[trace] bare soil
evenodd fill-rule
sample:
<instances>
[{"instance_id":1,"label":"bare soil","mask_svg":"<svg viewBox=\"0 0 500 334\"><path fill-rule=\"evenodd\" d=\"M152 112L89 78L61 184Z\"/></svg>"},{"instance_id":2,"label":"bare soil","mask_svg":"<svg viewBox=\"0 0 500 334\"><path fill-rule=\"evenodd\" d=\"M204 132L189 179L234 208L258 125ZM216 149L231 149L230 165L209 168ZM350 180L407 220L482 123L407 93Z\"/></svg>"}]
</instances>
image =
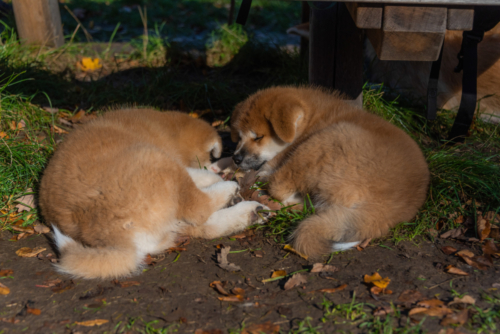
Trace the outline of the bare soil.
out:
<instances>
[{"instance_id":1,"label":"bare soil","mask_svg":"<svg viewBox=\"0 0 500 334\"><path fill-rule=\"evenodd\" d=\"M128 332L126 325L135 320L133 328L144 330L146 323L157 320L153 328L170 327L171 332L192 333L197 329L218 330L211 333L227 333L229 329L240 329L243 325L270 323L279 326L282 332L294 330L305 317L311 317L311 324L321 332L329 333L340 330L356 333L367 332L366 328L357 328L361 321L353 322L340 318L323 323L319 320L324 316L323 297L337 304L350 303L355 292L357 302L369 303L375 307L388 305L391 301L398 305L397 298L405 290L416 289L425 297L448 301L453 299L450 290L450 280L453 280L453 289L462 293L467 293L478 300L478 307L487 308L479 295L484 291L491 291L492 284L500 282L499 261L495 260L494 267L482 271L474 269L455 256L444 254L441 248L445 246L472 250L476 255L481 254L480 245L440 239L434 241L422 240L419 244L404 242L395 245L386 240L384 247L372 244L362 251L353 250L333 255L329 264L340 269L332 274L303 272L308 282L289 290L283 290L286 279L265 283L260 282L270 277L273 270L284 270L288 273L309 268L317 261L309 261L287 251L263 234L262 229L252 236L241 239L191 240L184 251L168 254L155 264L149 266L139 275L116 281L102 281L75 279L56 272L53 264L45 255L55 253L51 246L50 234L38 235L15 242L7 241L11 236L8 231L0 235L0 269L13 269L13 274L0 280L11 292L7 295L0 295L0 330L5 329L7 333L77 333ZM363 283L363 275L376 272L392 280L388 288L394 291L392 295L376 296L371 294L368 286ZM225 291L238 287L245 290L244 301L230 302L218 300L222 295L208 285L214 281L226 282ZM228 272L218 266L216 255L220 244L231 247L231 251L248 250L243 252L229 254L228 260L242 268L240 272ZM44 247L43 257L19 258L15 252L22 247ZM441 328L438 318L427 318L423 324L425 329L435 333ZM444 269L450 263L470 274L470 277L447 274ZM339 292L322 294L313 290L337 287L347 283L347 288ZM75 323L100 319L109 321L99 326L87 327ZM407 323L408 308L401 304L402 316L398 319L400 327ZM26 306L42 311L39 315L29 313Z\"/></svg>"}]
</instances>

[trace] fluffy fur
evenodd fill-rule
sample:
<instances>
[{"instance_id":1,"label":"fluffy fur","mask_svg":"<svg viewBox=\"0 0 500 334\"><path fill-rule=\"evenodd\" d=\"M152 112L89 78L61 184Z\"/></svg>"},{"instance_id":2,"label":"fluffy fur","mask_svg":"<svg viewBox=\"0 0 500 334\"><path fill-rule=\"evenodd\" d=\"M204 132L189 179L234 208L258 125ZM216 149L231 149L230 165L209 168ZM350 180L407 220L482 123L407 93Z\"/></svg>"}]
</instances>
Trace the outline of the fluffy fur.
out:
<instances>
[{"instance_id":1,"label":"fluffy fur","mask_svg":"<svg viewBox=\"0 0 500 334\"><path fill-rule=\"evenodd\" d=\"M406 133L382 119L346 103L338 94L314 88L274 87L257 92L235 107L231 122L232 139L239 142L233 159L242 169L258 169L260 175L267 180L270 194L287 205L303 203L304 196L311 195L317 213L301 222L293 236L295 249L310 256L316 256L336 250L349 248L366 238L380 237L398 223L412 219L425 200L429 179L428 167L420 148Z\"/></svg>"},{"instance_id":2,"label":"fluffy fur","mask_svg":"<svg viewBox=\"0 0 500 334\"><path fill-rule=\"evenodd\" d=\"M241 230L250 224L259 221L255 211L263 208L258 202L243 202L226 209L239 190L236 182L225 182L217 175L200 167L210 166L210 156L220 157L222 147L221 140L216 131L207 123L177 112L161 112L144 109L132 109L111 112L73 131L56 150L43 175L39 195L40 207L46 222L53 225L55 241L61 255L59 270L77 277L90 278L108 278L129 275L140 268L146 255L158 253L172 246L177 235L182 233L198 237L215 238Z\"/></svg>"}]
</instances>

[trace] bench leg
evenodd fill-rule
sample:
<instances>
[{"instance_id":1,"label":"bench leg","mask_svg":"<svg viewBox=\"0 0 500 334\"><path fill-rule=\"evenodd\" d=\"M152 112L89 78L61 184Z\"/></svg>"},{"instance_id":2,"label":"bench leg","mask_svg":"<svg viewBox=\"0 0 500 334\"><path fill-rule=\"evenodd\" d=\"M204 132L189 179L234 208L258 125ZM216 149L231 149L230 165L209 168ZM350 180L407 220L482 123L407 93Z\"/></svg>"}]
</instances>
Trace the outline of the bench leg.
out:
<instances>
[{"instance_id":1,"label":"bench leg","mask_svg":"<svg viewBox=\"0 0 500 334\"><path fill-rule=\"evenodd\" d=\"M363 58L363 40L362 30L356 27L344 3L313 2L311 10L310 31L309 80L310 84L322 86L338 90L348 96L356 106L362 107L362 90L363 80L362 76Z\"/></svg>"}]
</instances>

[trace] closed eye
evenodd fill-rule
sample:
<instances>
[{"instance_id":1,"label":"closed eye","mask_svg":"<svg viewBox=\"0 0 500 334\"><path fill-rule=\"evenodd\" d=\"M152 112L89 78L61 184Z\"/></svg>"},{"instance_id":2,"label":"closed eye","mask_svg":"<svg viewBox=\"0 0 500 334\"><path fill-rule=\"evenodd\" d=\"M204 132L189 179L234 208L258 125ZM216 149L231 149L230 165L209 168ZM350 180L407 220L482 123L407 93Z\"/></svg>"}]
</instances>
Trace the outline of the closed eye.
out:
<instances>
[{"instance_id":1,"label":"closed eye","mask_svg":"<svg viewBox=\"0 0 500 334\"><path fill-rule=\"evenodd\" d=\"M254 142L255 140L256 142L261 140L263 137L264 136L261 136L254 138Z\"/></svg>"}]
</instances>

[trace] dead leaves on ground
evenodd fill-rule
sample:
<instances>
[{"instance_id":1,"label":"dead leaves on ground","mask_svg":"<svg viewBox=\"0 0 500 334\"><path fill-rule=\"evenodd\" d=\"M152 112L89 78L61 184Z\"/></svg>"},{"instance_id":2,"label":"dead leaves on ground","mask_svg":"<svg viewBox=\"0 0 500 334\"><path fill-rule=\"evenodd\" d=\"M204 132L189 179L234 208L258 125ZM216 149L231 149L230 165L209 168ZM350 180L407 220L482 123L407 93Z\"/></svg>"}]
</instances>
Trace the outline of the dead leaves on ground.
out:
<instances>
[{"instance_id":1,"label":"dead leaves on ground","mask_svg":"<svg viewBox=\"0 0 500 334\"><path fill-rule=\"evenodd\" d=\"M289 244L286 244L283 249L290 252L300 256L301 257L307 260L308 258L308 256L301 253L296 250Z\"/></svg>"},{"instance_id":2,"label":"dead leaves on ground","mask_svg":"<svg viewBox=\"0 0 500 334\"><path fill-rule=\"evenodd\" d=\"M35 257L40 253L46 250L46 248L40 247L33 248L33 249L28 247L24 247L17 250L16 253L19 257L26 257L28 258Z\"/></svg>"},{"instance_id":3,"label":"dead leaves on ground","mask_svg":"<svg viewBox=\"0 0 500 334\"><path fill-rule=\"evenodd\" d=\"M386 278L382 278L378 272L377 272L372 275L365 275L364 278L364 282L368 284L373 284L374 286L370 288L371 293L376 294L374 295L385 294L392 294L391 290L386 289L389 284L391 280L387 277Z\"/></svg>"},{"instance_id":4,"label":"dead leaves on ground","mask_svg":"<svg viewBox=\"0 0 500 334\"><path fill-rule=\"evenodd\" d=\"M242 330L241 334L272 334L279 333L280 331L280 326L274 324L269 321L266 322L262 324L252 324Z\"/></svg>"},{"instance_id":5,"label":"dead leaves on ground","mask_svg":"<svg viewBox=\"0 0 500 334\"><path fill-rule=\"evenodd\" d=\"M327 288L316 290L310 291L309 293L319 292L322 293L335 293L344 290L349 285L345 284L343 284L336 288Z\"/></svg>"},{"instance_id":6,"label":"dead leaves on ground","mask_svg":"<svg viewBox=\"0 0 500 334\"><path fill-rule=\"evenodd\" d=\"M223 295L223 297L218 297L219 301L238 302L243 301L244 299L245 294L245 290L241 288L236 287L231 290L231 293L227 292L225 288L223 287L225 286L227 282L215 281L209 284L209 286L213 288L219 293Z\"/></svg>"},{"instance_id":7,"label":"dead leaves on ground","mask_svg":"<svg viewBox=\"0 0 500 334\"><path fill-rule=\"evenodd\" d=\"M313 268L311 270L312 273L322 272L326 272L333 273L338 271L339 269L336 267L331 265L327 265L320 263L315 263L313 266Z\"/></svg>"},{"instance_id":8,"label":"dead leaves on ground","mask_svg":"<svg viewBox=\"0 0 500 334\"><path fill-rule=\"evenodd\" d=\"M137 281L119 281L116 279L110 282L114 284L114 285L122 288L126 288L134 286L139 286L141 283Z\"/></svg>"},{"instance_id":9,"label":"dead leaves on ground","mask_svg":"<svg viewBox=\"0 0 500 334\"><path fill-rule=\"evenodd\" d=\"M81 70L86 72L98 70L98 69L102 68L102 64L100 60L101 59L95 58L84 57L77 63L77 67Z\"/></svg>"},{"instance_id":10,"label":"dead leaves on ground","mask_svg":"<svg viewBox=\"0 0 500 334\"><path fill-rule=\"evenodd\" d=\"M283 289L288 290L300 285L307 283L307 278L303 275L299 273L296 274L294 274L285 284Z\"/></svg>"},{"instance_id":11,"label":"dead leaves on ground","mask_svg":"<svg viewBox=\"0 0 500 334\"><path fill-rule=\"evenodd\" d=\"M0 283L0 295L6 295L10 293L10 289L6 286L4 284Z\"/></svg>"},{"instance_id":12,"label":"dead leaves on ground","mask_svg":"<svg viewBox=\"0 0 500 334\"><path fill-rule=\"evenodd\" d=\"M109 322L109 320L101 319L93 319L95 320L91 320L80 322L75 322L76 325L78 325L86 327L100 326L104 324Z\"/></svg>"}]
</instances>

